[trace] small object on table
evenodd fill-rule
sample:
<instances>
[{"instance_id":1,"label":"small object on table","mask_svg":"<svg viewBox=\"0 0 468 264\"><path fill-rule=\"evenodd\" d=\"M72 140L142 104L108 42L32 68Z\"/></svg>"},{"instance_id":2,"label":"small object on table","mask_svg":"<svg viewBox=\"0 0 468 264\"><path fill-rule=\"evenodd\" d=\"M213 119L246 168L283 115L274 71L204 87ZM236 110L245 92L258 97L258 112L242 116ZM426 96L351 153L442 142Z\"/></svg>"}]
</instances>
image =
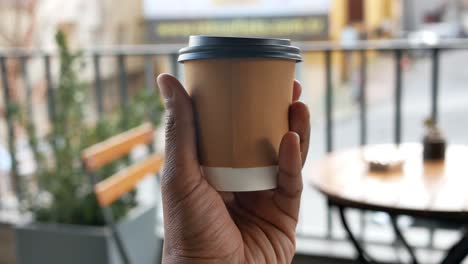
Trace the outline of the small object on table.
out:
<instances>
[{"instance_id":1,"label":"small object on table","mask_svg":"<svg viewBox=\"0 0 468 264\"><path fill-rule=\"evenodd\" d=\"M401 153L397 147L391 146L380 146L365 150L363 160L368 166L369 172L390 172L401 171L403 167L404 160Z\"/></svg>"},{"instance_id":2,"label":"small object on table","mask_svg":"<svg viewBox=\"0 0 468 264\"><path fill-rule=\"evenodd\" d=\"M423 159L426 161L444 160L445 158L446 141L444 136L439 128L433 120L429 118L425 122L426 129L426 133L423 139Z\"/></svg>"}]
</instances>

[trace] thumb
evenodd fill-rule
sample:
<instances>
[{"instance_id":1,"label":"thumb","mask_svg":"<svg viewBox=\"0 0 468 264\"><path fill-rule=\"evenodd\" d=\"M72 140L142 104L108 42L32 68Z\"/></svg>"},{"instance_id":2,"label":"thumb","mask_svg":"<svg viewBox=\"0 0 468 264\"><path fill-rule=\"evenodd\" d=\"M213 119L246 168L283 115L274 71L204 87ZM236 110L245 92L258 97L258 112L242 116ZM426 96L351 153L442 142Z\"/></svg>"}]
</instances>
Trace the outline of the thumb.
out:
<instances>
[{"instance_id":1,"label":"thumb","mask_svg":"<svg viewBox=\"0 0 468 264\"><path fill-rule=\"evenodd\" d=\"M163 191L170 195L173 194L183 194L191 190L200 182L201 176L197 155L193 112L191 99L180 82L174 77L168 74L163 74L157 77L157 82L161 93L165 100L165 105L167 113L166 128L165 164L163 173L162 182Z\"/></svg>"}]
</instances>

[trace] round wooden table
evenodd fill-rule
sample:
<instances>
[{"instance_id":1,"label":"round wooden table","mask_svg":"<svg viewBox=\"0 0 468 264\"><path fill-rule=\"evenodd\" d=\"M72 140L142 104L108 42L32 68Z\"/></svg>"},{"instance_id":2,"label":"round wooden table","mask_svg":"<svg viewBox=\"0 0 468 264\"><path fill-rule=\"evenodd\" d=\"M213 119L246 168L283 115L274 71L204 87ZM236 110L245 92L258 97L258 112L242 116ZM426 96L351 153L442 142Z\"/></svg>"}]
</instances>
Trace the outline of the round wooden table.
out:
<instances>
[{"instance_id":1,"label":"round wooden table","mask_svg":"<svg viewBox=\"0 0 468 264\"><path fill-rule=\"evenodd\" d=\"M462 145L451 145L447 148L445 161L430 161L424 162L422 156L422 144L409 143L397 146L392 144L382 145L369 145L364 147L334 152L314 163L310 180L314 187L327 196L330 204L337 206L340 210L340 215L343 225L358 253L360 261L366 263L372 262L349 228L344 212L345 208L354 208L388 213L391 217L393 226L396 234L408 250L413 259L413 263L418 263L417 259L396 224L396 217L400 215L406 215L434 220L453 221L468 225L468 146ZM377 172L369 171L368 159L382 159L395 156L401 157L403 164L401 169ZM468 236L466 236L451 249L443 263L458 263L453 261L465 256L468 251Z\"/></svg>"}]
</instances>

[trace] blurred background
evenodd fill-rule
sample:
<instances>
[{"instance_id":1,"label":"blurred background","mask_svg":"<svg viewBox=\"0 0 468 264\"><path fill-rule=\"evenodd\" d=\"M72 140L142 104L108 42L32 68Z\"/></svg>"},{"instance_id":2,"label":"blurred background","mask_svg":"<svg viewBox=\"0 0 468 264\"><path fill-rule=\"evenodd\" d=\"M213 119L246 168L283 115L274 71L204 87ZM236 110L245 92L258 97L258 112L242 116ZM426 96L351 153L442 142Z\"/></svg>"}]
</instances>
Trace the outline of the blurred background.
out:
<instances>
[{"instance_id":1,"label":"blurred background","mask_svg":"<svg viewBox=\"0 0 468 264\"><path fill-rule=\"evenodd\" d=\"M81 166L82 150L149 121L156 129L149 148L139 146L126 157L100 169L96 174L103 179L153 152L160 153L163 148L163 113L154 78L161 72L170 72L183 80L183 72L177 61L177 51L186 45L189 35L215 35L289 38L302 50L305 61L297 65L296 76L303 85L302 100L310 107L312 127L310 154L303 173L304 189L298 232L296 263L351 263L355 254L336 212L329 204L326 197L312 187L310 179L314 173L314 163L333 151L378 143L422 142L425 133L424 120L431 117L450 144L468 144L468 74L468 0L139 0L68 0L0 0L0 263L62 263L58 255L63 255L69 264L82 246L92 247L91 260L77 256L77 263L120 263L118 249L104 231L108 225L93 194L93 175ZM145 260L137 258L136 263L158 263L162 238L162 221L157 178L147 178L137 188L111 206L111 211L132 258L144 255ZM349 214L349 222L372 254L389 263L404 263L410 256L395 239L388 215L381 213L352 210ZM424 221L404 216L398 222L423 263L438 263L452 244L460 238L463 225L444 225L436 221ZM150 228L152 235L140 240L130 235L146 233L137 226ZM58 244L54 252L40 243L47 240ZM152 251L150 256L141 252Z\"/></svg>"}]
</instances>

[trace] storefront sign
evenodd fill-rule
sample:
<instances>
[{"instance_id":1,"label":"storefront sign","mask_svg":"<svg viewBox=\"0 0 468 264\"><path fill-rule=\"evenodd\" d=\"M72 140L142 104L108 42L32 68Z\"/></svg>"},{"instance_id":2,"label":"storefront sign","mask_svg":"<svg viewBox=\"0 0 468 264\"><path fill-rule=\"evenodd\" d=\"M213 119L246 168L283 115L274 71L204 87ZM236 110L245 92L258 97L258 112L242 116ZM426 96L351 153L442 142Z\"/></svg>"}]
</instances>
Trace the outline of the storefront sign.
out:
<instances>
[{"instance_id":1,"label":"storefront sign","mask_svg":"<svg viewBox=\"0 0 468 264\"><path fill-rule=\"evenodd\" d=\"M221 35L244 36L275 37L290 38L294 40L301 40L324 39L328 34L328 15L330 7L330 0L220 0L144 0L144 12L147 23L148 36L150 41L159 43L176 42L185 42L188 35Z\"/></svg>"}]
</instances>

